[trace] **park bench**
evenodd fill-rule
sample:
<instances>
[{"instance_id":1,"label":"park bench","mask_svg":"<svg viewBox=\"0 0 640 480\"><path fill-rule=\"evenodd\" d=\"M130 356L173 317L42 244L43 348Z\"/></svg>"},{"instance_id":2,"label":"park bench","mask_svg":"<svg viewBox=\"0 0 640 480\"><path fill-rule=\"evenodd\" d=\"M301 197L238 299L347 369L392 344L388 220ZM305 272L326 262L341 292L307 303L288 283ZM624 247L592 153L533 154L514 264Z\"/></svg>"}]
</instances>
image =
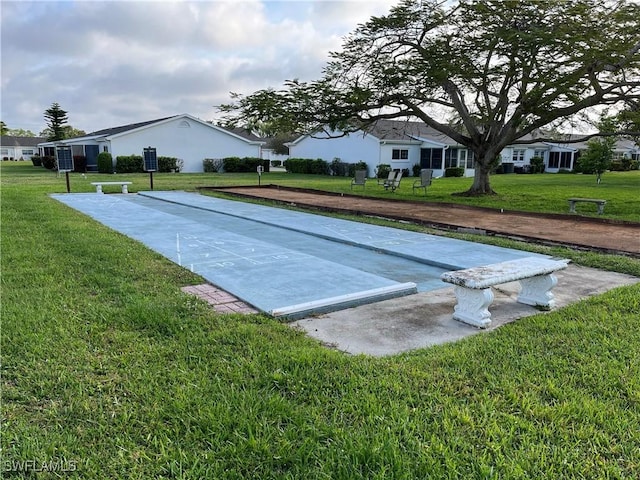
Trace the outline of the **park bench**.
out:
<instances>
[{"instance_id":1,"label":"park bench","mask_svg":"<svg viewBox=\"0 0 640 480\"><path fill-rule=\"evenodd\" d=\"M456 285L455 292L457 300L453 315L454 319L485 329L491 322L491 315L488 309L494 298L491 287L497 285L520 280L521 289L516 301L520 303L550 309L554 304L553 295L550 290L557 284L557 280L553 273L567 267L569 259L549 259L537 257L528 257L500 263L454 271L445 272L441 276L442 281Z\"/></svg>"},{"instance_id":2,"label":"park bench","mask_svg":"<svg viewBox=\"0 0 640 480\"><path fill-rule=\"evenodd\" d=\"M102 187L106 185L120 185L122 189L122 193L124 194L128 193L128 185L132 185L132 182L124 181L111 181L107 182L91 182L91 185L96 186L96 192L99 193L103 193Z\"/></svg>"},{"instance_id":3,"label":"park bench","mask_svg":"<svg viewBox=\"0 0 640 480\"><path fill-rule=\"evenodd\" d=\"M580 198L568 198L569 206L569 213L576 213L575 207L576 203L584 202L589 203L594 203L598 205L598 214L604 214L604 207L607 201L602 199Z\"/></svg>"}]
</instances>

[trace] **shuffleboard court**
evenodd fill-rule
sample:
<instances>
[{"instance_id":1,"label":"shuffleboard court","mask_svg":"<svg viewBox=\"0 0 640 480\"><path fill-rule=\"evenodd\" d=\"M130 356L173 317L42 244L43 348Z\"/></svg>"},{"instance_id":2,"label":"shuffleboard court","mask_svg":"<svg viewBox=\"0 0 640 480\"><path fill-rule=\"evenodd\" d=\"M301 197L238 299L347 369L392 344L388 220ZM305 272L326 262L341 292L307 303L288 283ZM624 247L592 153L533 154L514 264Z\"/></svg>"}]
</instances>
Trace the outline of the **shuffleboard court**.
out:
<instances>
[{"instance_id":1,"label":"shuffleboard court","mask_svg":"<svg viewBox=\"0 0 640 480\"><path fill-rule=\"evenodd\" d=\"M428 235L259 205L221 199L185 192L145 192L135 195L55 194L53 198L142 243L264 312L293 319L319 313L445 287L439 278L442 271L498 262L531 255L520 251L476 244Z\"/></svg>"}]
</instances>

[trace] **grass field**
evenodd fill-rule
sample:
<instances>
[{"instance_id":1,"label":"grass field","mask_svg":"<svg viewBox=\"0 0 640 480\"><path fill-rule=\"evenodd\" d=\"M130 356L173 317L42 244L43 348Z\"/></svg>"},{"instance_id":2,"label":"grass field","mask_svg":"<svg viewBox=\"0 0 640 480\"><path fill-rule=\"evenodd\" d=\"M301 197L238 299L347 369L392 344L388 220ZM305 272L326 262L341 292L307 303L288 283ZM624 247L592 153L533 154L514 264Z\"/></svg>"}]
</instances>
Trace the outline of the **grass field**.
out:
<instances>
[{"instance_id":1,"label":"grass field","mask_svg":"<svg viewBox=\"0 0 640 480\"><path fill-rule=\"evenodd\" d=\"M147 479L151 478L208 479L403 479L432 478L569 479L638 478L640 459L640 285L620 288L559 310L522 319L493 332L450 344L385 358L346 355L325 347L265 315L220 315L178 289L202 280L135 242L50 199L46 194L66 191L64 178L26 164L1 162L2 470L4 478ZM630 174L607 174L600 186L590 185L588 177L569 175L504 175L493 178L498 197L488 200L451 198L469 179L437 179L428 201L461 201L517 210L566 211L566 198L575 195L608 198L606 216L631 220L638 218L638 171ZM192 189L199 185L257 184L257 175L165 175L154 175L155 189ZM640 275L639 259L564 250L575 262ZM262 182L349 191L349 180L270 173ZM89 179L72 174L72 191L93 191ZM117 175L135 181L131 191L148 189L148 175ZM409 181L396 197L413 199Z\"/></svg>"}]
</instances>

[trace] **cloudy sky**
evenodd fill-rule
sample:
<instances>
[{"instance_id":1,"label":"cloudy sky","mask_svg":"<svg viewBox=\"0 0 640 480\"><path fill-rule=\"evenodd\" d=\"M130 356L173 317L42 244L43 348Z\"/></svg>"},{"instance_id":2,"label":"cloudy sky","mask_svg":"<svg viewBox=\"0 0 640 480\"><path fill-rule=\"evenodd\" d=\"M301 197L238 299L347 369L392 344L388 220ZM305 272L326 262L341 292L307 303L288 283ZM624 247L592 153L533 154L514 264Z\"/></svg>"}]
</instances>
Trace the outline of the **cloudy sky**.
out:
<instances>
[{"instance_id":1,"label":"cloudy sky","mask_svg":"<svg viewBox=\"0 0 640 480\"><path fill-rule=\"evenodd\" d=\"M230 101L229 92L249 93L270 86L278 89L286 79L312 80L318 78L330 52L340 50L343 37L374 15L385 15L398 0L299 1L295 0L267 1L263 0L137 1L1 1L1 119L10 128L22 128L38 134L46 125L42 113L55 101L68 112L69 124L86 132L183 113L188 113L205 120L216 119L215 105Z\"/></svg>"}]
</instances>

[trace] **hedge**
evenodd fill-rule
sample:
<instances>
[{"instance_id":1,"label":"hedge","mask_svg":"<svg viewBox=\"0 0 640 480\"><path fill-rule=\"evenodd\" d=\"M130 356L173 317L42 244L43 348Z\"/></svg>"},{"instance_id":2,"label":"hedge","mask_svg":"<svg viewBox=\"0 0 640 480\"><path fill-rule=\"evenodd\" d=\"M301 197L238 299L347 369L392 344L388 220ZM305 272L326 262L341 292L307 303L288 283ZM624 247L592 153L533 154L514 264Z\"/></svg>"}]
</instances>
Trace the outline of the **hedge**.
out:
<instances>
[{"instance_id":1,"label":"hedge","mask_svg":"<svg viewBox=\"0 0 640 480\"><path fill-rule=\"evenodd\" d=\"M172 171L179 172L182 170L184 164L183 160L173 157L161 156L157 156L158 166L158 171L164 173L168 173Z\"/></svg>"},{"instance_id":2,"label":"hedge","mask_svg":"<svg viewBox=\"0 0 640 480\"><path fill-rule=\"evenodd\" d=\"M130 155L128 156L118 156L116 159L116 173L144 173L144 163L142 155Z\"/></svg>"},{"instance_id":3,"label":"hedge","mask_svg":"<svg viewBox=\"0 0 640 480\"><path fill-rule=\"evenodd\" d=\"M242 158L238 157L228 157L223 159L222 158L223 169L225 173L244 173L257 172L257 167L262 165L264 173L269 171L269 161L256 157L246 157Z\"/></svg>"},{"instance_id":4,"label":"hedge","mask_svg":"<svg viewBox=\"0 0 640 480\"><path fill-rule=\"evenodd\" d=\"M329 163L321 159L295 158L291 158L284 161L284 166L288 172L293 173L311 174L328 175L330 171Z\"/></svg>"},{"instance_id":5,"label":"hedge","mask_svg":"<svg viewBox=\"0 0 640 480\"><path fill-rule=\"evenodd\" d=\"M219 159L205 158L203 161L203 172L208 173L223 172L223 159Z\"/></svg>"},{"instance_id":6,"label":"hedge","mask_svg":"<svg viewBox=\"0 0 640 480\"><path fill-rule=\"evenodd\" d=\"M449 167L451 168L446 168L444 174L445 177L463 177L464 175L464 168L460 167Z\"/></svg>"}]
</instances>

